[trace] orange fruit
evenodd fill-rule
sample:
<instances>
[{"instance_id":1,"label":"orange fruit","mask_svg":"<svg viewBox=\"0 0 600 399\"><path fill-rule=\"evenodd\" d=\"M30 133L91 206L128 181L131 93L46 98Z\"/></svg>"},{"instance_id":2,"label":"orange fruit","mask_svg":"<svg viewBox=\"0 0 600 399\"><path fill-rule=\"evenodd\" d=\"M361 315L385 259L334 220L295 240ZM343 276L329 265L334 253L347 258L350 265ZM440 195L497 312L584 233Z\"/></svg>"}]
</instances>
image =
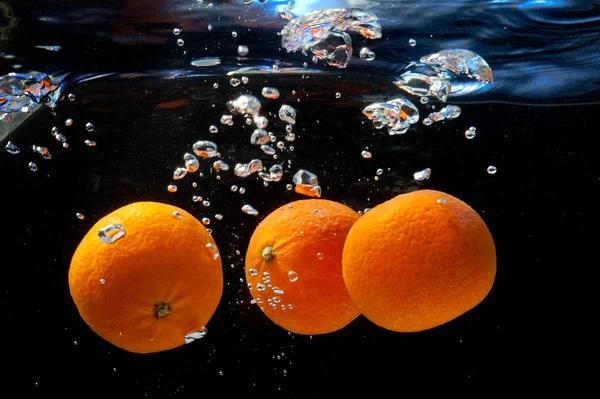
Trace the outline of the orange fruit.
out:
<instances>
[{"instance_id":1,"label":"orange fruit","mask_svg":"<svg viewBox=\"0 0 600 399\"><path fill-rule=\"evenodd\" d=\"M110 343L131 352L146 353L168 350L201 337L207 332L205 327L215 311L222 295L223 281L220 256L214 240L203 225L191 214L175 206L153 202L136 202L117 209L99 220L83 238L72 257L68 277L70 293L81 316L93 331Z\"/></svg>"},{"instance_id":2,"label":"orange fruit","mask_svg":"<svg viewBox=\"0 0 600 399\"><path fill-rule=\"evenodd\" d=\"M251 236L245 260L245 270L246 278L252 296L267 317L276 324L291 332L308 335L330 333L345 327L359 315L359 311L352 301L346 289L342 275L342 250L347 233L359 216L354 210L340 203L323 199L308 199L295 201L283 206L269 214L257 227Z\"/></svg>"},{"instance_id":3,"label":"orange fruit","mask_svg":"<svg viewBox=\"0 0 600 399\"><path fill-rule=\"evenodd\" d=\"M347 237L343 251L343 277L350 295L366 318L385 329L401 332L414 332L429 329L451 321L479 304L491 290L496 274L496 255L494 241L483 219L466 203L446 193L430 190L422 190L400 195L371 209L354 224Z\"/></svg>"}]
</instances>

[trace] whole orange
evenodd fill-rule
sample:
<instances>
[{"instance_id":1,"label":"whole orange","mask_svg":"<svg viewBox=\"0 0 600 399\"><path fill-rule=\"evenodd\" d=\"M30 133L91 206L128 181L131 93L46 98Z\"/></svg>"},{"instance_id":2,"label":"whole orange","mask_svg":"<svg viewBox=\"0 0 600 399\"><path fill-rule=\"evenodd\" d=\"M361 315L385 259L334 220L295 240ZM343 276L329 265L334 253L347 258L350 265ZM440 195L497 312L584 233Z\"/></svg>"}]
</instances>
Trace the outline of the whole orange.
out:
<instances>
[{"instance_id":1,"label":"whole orange","mask_svg":"<svg viewBox=\"0 0 600 399\"><path fill-rule=\"evenodd\" d=\"M451 321L474 307L484 299L492 288L496 273L496 255L494 241L488 228L477 212L464 202L447 193L431 190L422 190L400 195L375 207L362 216L352 227L347 237L343 252L343 276L350 295L358 306L365 317L381 327L397 332L414 332L429 329Z\"/></svg>"},{"instance_id":2,"label":"whole orange","mask_svg":"<svg viewBox=\"0 0 600 399\"><path fill-rule=\"evenodd\" d=\"M279 208L268 215L257 227L252 235L246 255L245 268L246 279L252 296L265 315L276 324L291 332L308 335L329 333L345 327L359 315L359 311L348 294L342 276L342 250L347 233L359 216L354 210L340 203L323 199L307 199L292 202Z\"/></svg>"},{"instance_id":3,"label":"whole orange","mask_svg":"<svg viewBox=\"0 0 600 399\"><path fill-rule=\"evenodd\" d=\"M93 331L112 344L130 352L147 353L168 350L201 337L207 332L205 327L214 313L222 296L223 278L219 253L214 241L206 229L193 215L175 206L153 202L136 202L117 209L99 220L83 238L72 257L68 278L70 293L81 316Z\"/></svg>"}]
</instances>

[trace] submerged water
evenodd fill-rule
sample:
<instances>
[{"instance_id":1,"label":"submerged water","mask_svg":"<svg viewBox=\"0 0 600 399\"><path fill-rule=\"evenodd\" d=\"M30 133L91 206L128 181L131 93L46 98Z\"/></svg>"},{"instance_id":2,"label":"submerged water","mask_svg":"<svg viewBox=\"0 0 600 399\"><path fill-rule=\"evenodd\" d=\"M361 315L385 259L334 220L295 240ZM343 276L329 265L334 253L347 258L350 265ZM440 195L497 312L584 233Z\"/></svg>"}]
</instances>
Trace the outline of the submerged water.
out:
<instances>
[{"instance_id":1,"label":"submerged water","mask_svg":"<svg viewBox=\"0 0 600 399\"><path fill-rule=\"evenodd\" d=\"M536 355L544 353L543 326L549 316L570 317L573 299L567 291L551 291L552 284L540 284L539 270L548 270L542 282L572 281L546 265L563 255L541 256L541 248L564 245L563 230L580 236L582 210L563 205L572 197L563 187L577 187L585 194L592 176L590 132L597 131L600 96L600 2L568 0L414 1L246 1L145 0L125 1L0 1L0 144L1 196L10 237L5 243L7 252L17 253L20 264L7 270L0 303L10 326L2 332L10 342L40 332L25 348L10 353L9 359L33 358L31 364L15 366L11 374L36 395L58 392L72 398L79 387L92 386L100 392L128 391L136 397L197 396L206 387L257 394L270 393L295 397L352 391L345 385L354 378L381 393L403 375L403 384L422 384L431 379L465 385L498 381L538 381L522 364L514 364L511 375L496 365L522 356L525 348ZM481 213L497 242L499 274L493 292L480 306L452 323L420 335L400 336L375 328L362 318L333 336L307 337L291 335L271 324L251 302L243 278L244 249L257 223L272 210L288 201L315 196L340 201L361 212L402 192L428 187L455 194ZM128 356L95 336L81 321L67 291L66 272L75 246L95 220L122 205L139 200L153 200L181 206L211 227L222 257L226 285L221 303L202 340L169 353L140 358ZM316 47L286 48L282 30L291 21L316 10L353 7L377 18L358 28L332 24L320 29ZM429 68L426 57L443 51L470 50L491 68L459 71L453 63ZM532 361L537 369L567 375L564 367L553 368L538 357ZM77 381L70 381L53 365L56 358L69 359L65 371ZM406 359L407 365L385 366L390 357Z\"/></svg>"}]
</instances>

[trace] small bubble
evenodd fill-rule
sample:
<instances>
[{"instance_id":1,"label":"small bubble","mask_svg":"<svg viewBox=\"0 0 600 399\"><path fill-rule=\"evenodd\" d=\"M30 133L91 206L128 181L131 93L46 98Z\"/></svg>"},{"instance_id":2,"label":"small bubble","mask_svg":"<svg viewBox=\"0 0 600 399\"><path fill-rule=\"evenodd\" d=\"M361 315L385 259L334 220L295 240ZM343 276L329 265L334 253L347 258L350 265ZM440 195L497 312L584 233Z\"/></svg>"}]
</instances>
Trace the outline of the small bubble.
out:
<instances>
[{"instance_id":1,"label":"small bubble","mask_svg":"<svg viewBox=\"0 0 600 399\"><path fill-rule=\"evenodd\" d=\"M17 145L15 145L12 141L8 141L5 147L6 151L10 154L11 154L15 155L20 153L20 150Z\"/></svg>"},{"instance_id":2,"label":"small bubble","mask_svg":"<svg viewBox=\"0 0 600 399\"><path fill-rule=\"evenodd\" d=\"M323 260L324 259L324 255L321 253L317 253L317 257L319 260Z\"/></svg>"},{"instance_id":3,"label":"small bubble","mask_svg":"<svg viewBox=\"0 0 600 399\"><path fill-rule=\"evenodd\" d=\"M95 127L93 123L89 122L87 124L86 122L85 129L89 132L90 132L94 131Z\"/></svg>"},{"instance_id":4,"label":"small bubble","mask_svg":"<svg viewBox=\"0 0 600 399\"><path fill-rule=\"evenodd\" d=\"M94 141L90 140L84 140L84 143L89 146L92 147L96 146L98 144Z\"/></svg>"},{"instance_id":5,"label":"small bubble","mask_svg":"<svg viewBox=\"0 0 600 399\"><path fill-rule=\"evenodd\" d=\"M179 46L183 46L185 43L183 39L178 39L177 41L177 45Z\"/></svg>"},{"instance_id":6,"label":"small bubble","mask_svg":"<svg viewBox=\"0 0 600 399\"><path fill-rule=\"evenodd\" d=\"M203 197L199 196L193 196L192 199L194 202L198 202L202 201Z\"/></svg>"},{"instance_id":7,"label":"small bubble","mask_svg":"<svg viewBox=\"0 0 600 399\"><path fill-rule=\"evenodd\" d=\"M221 220L223 219L223 215L219 213L218 213L214 215L214 218L217 220Z\"/></svg>"},{"instance_id":8,"label":"small bubble","mask_svg":"<svg viewBox=\"0 0 600 399\"><path fill-rule=\"evenodd\" d=\"M81 213L76 213L76 217L80 220L82 220L86 217Z\"/></svg>"},{"instance_id":9,"label":"small bubble","mask_svg":"<svg viewBox=\"0 0 600 399\"><path fill-rule=\"evenodd\" d=\"M204 200L203 202L203 206L208 207L212 204L211 203L209 200Z\"/></svg>"},{"instance_id":10,"label":"small bubble","mask_svg":"<svg viewBox=\"0 0 600 399\"><path fill-rule=\"evenodd\" d=\"M410 40L409 38L409 42L408 42L411 47L417 46L415 45L417 44L416 40L411 38Z\"/></svg>"},{"instance_id":11,"label":"small bubble","mask_svg":"<svg viewBox=\"0 0 600 399\"><path fill-rule=\"evenodd\" d=\"M207 243L206 246L207 250L208 248L210 252L211 251L213 259L215 260L219 259L220 255L218 250L215 244L209 243Z\"/></svg>"},{"instance_id":12,"label":"small bubble","mask_svg":"<svg viewBox=\"0 0 600 399\"><path fill-rule=\"evenodd\" d=\"M237 32L236 31L232 31L231 35L233 36L231 37L235 37L234 38L238 36Z\"/></svg>"},{"instance_id":13,"label":"small bubble","mask_svg":"<svg viewBox=\"0 0 600 399\"><path fill-rule=\"evenodd\" d=\"M468 139L473 139L476 135L476 127L472 126L473 127L469 127L465 132L465 137Z\"/></svg>"},{"instance_id":14,"label":"small bubble","mask_svg":"<svg viewBox=\"0 0 600 399\"><path fill-rule=\"evenodd\" d=\"M192 185L192 187L196 188L198 186L197 182L193 182Z\"/></svg>"},{"instance_id":15,"label":"small bubble","mask_svg":"<svg viewBox=\"0 0 600 399\"><path fill-rule=\"evenodd\" d=\"M75 94L71 93L69 93L67 97L69 101L74 101L76 97Z\"/></svg>"},{"instance_id":16,"label":"small bubble","mask_svg":"<svg viewBox=\"0 0 600 399\"><path fill-rule=\"evenodd\" d=\"M213 86L214 89L218 89L219 85L218 83L214 83Z\"/></svg>"},{"instance_id":17,"label":"small bubble","mask_svg":"<svg viewBox=\"0 0 600 399\"><path fill-rule=\"evenodd\" d=\"M203 218L202 219L202 224L207 225L209 225L211 222L209 218L205 217Z\"/></svg>"},{"instance_id":18,"label":"small bubble","mask_svg":"<svg viewBox=\"0 0 600 399\"><path fill-rule=\"evenodd\" d=\"M177 219L181 219L182 218L182 214L180 212L176 211L175 210L172 214L173 217Z\"/></svg>"},{"instance_id":19,"label":"small bubble","mask_svg":"<svg viewBox=\"0 0 600 399\"><path fill-rule=\"evenodd\" d=\"M178 35L181 33L181 29L177 28L174 28L173 30L173 34L177 36Z\"/></svg>"},{"instance_id":20,"label":"small bubble","mask_svg":"<svg viewBox=\"0 0 600 399\"><path fill-rule=\"evenodd\" d=\"M101 278L102 279L99 279L100 284L103 284L101 285L105 284L105 279Z\"/></svg>"},{"instance_id":21,"label":"small bubble","mask_svg":"<svg viewBox=\"0 0 600 399\"><path fill-rule=\"evenodd\" d=\"M244 84L248 84L249 80L249 78L245 76L244 75L241 79L242 83Z\"/></svg>"},{"instance_id":22,"label":"small bubble","mask_svg":"<svg viewBox=\"0 0 600 399\"><path fill-rule=\"evenodd\" d=\"M418 181L429 179L431 175L431 169L429 168L425 168L424 170L418 171L413 174L413 178Z\"/></svg>"},{"instance_id":23,"label":"small bubble","mask_svg":"<svg viewBox=\"0 0 600 399\"><path fill-rule=\"evenodd\" d=\"M292 304L288 304L287 308L288 306L288 309L292 310L290 309L294 309L294 306Z\"/></svg>"},{"instance_id":24,"label":"small bubble","mask_svg":"<svg viewBox=\"0 0 600 399\"><path fill-rule=\"evenodd\" d=\"M254 216L258 215L258 211L250 205L248 204L247 204L242 207L242 211L250 215ZM240 192L241 194L241 190L240 188Z\"/></svg>"},{"instance_id":25,"label":"small bubble","mask_svg":"<svg viewBox=\"0 0 600 399\"><path fill-rule=\"evenodd\" d=\"M489 167L488 165L487 172L489 174L496 174L497 172L497 167L492 165L490 165Z\"/></svg>"},{"instance_id":26,"label":"small bubble","mask_svg":"<svg viewBox=\"0 0 600 399\"><path fill-rule=\"evenodd\" d=\"M211 125L209 128L209 132L213 134L214 134L218 133L218 129L215 125Z\"/></svg>"},{"instance_id":27,"label":"small bubble","mask_svg":"<svg viewBox=\"0 0 600 399\"><path fill-rule=\"evenodd\" d=\"M258 271L255 269L254 268L250 268L249 270L249 274L252 276L256 276L258 275Z\"/></svg>"},{"instance_id":28,"label":"small bubble","mask_svg":"<svg viewBox=\"0 0 600 399\"><path fill-rule=\"evenodd\" d=\"M247 191L246 190L244 187L240 187L239 189L239 193L242 194L243 194Z\"/></svg>"},{"instance_id":29,"label":"small bubble","mask_svg":"<svg viewBox=\"0 0 600 399\"><path fill-rule=\"evenodd\" d=\"M241 83L240 79L236 78L231 78L229 82L231 86L236 87L240 85Z\"/></svg>"},{"instance_id":30,"label":"small bubble","mask_svg":"<svg viewBox=\"0 0 600 399\"><path fill-rule=\"evenodd\" d=\"M33 162L29 162L28 166L29 168L32 172L36 172L38 169L38 165Z\"/></svg>"},{"instance_id":31,"label":"small bubble","mask_svg":"<svg viewBox=\"0 0 600 399\"><path fill-rule=\"evenodd\" d=\"M341 93L337 92L335 95L336 100L337 99L341 98Z\"/></svg>"},{"instance_id":32,"label":"small bubble","mask_svg":"<svg viewBox=\"0 0 600 399\"><path fill-rule=\"evenodd\" d=\"M234 192L238 191L238 186L236 185L232 185L231 187L231 191Z\"/></svg>"},{"instance_id":33,"label":"small bubble","mask_svg":"<svg viewBox=\"0 0 600 399\"><path fill-rule=\"evenodd\" d=\"M289 271L288 274L288 280L291 282L296 282L298 279L298 273L294 271Z\"/></svg>"},{"instance_id":34,"label":"small bubble","mask_svg":"<svg viewBox=\"0 0 600 399\"><path fill-rule=\"evenodd\" d=\"M422 122L424 125L428 126L432 124L434 122L429 118L424 118Z\"/></svg>"},{"instance_id":35,"label":"small bubble","mask_svg":"<svg viewBox=\"0 0 600 399\"><path fill-rule=\"evenodd\" d=\"M176 180L182 179L187 173L188 172L186 168L181 167L177 167L175 171L174 172L173 179Z\"/></svg>"},{"instance_id":36,"label":"small bubble","mask_svg":"<svg viewBox=\"0 0 600 399\"><path fill-rule=\"evenodd\" d=\"M256 289L257 287L257 291L263 291L267 288L266 287L264 284L260 283L258 283Z\"/></svg>"},{"instance_id":37,"label":"small bubble","mask_svg":"<svg viewBox=\"0 0 600 399\"><path fill-rule=\"evenodd\" d=\"M439 200L438 198L436 202L441 204L445 204L448 202L444 199L440 198Z\"/></svg>"},{"instance_id":38,"label":"small bubble","mask_svg":"<svg viewBox=\"0 0 600 399\"><path fill-rule=\"evenodd\" d=\"M372 157L372 153L368 151L364 150L361 152L361 156L365 159L371 159Z\"/></svg>"},{"instance_id":39,"label":"small bubble","mask_svg":"<svg viewBox=\"0 0 600 399\"><path fill-rule=\"evenodd\" d=\"M238 55L242 56L246 56L249 52L249 50L248 46L244 45L239 45L237 49Z\"/></svg>"},{"instance_id":40,"label":"small bubble","mask_svg":"<svg viewBox=\"0 0 600 399\"><path fill-rule=\"evenodd\" d=\"M291 191L293 188L292 184L287 184L286 186L286 190L289 191Z\"/></svg>"},{"instance_id":41,"label":"small bubble","mask_svg":"<svg viewBox=\"0 0 600 399\"><path fill-rule=\"evenodd\" d=\"M360 51L359 55L361 59L365 60L366 61L373 61L375 58L375 53L368 48L367 47L363 47Z\"/></svg>"},{"instance_id":42,"label":"small bubble","mask_svg":"<svg viewBox=\"0 0 600 399\"><path fill-rule=\"evenodd\" d=\"M186 335L185 334L184 340L185 338L185 343L188 344L196 340L203 338L207 333L207 329L203 326L199 331L193 332Z\"/></svg>"},{"instance_id":43,"label":"small bubble","mask_svg":"<svg viewBox=\"0 0 600 399\"><path fill-rule=\"evenodd\" d=\"M376 174L378 175L382 175L383 173L383 169L379 168L378 170L377 168Z\"/></svg>"},{"instance_id":44,"label":"small bubble","mask_svg":"<svg viewBox=\"0 0 600 399\"><path fill-rule=\"evenodd\" d=\"M69 127L70 126L73 124L73 119L70 118L65 121L65 126Z\"/></svg>"},{"instance_id":45,"label":"small bubble","mask_svg":"<svg viewBox=\"0 0 600 399\"><path fill-rule=\"evenodd\" d=\"M108 244L113 243L124 236L125 236L126 232L124 227L120 224L111 224L103 228L99 229L98 234L99 239L103 242Z\"/></svg>"},{"instance_id":46,"label":"small bubble","mask_svg":"<svg viewBox=\"0 0 600 399\"><path fill-rule=\"evenodd\" d=\"M429 102L429 98L426 96L424 96L420 98L420 103L423 104L427 104Z\"/></svg>"},{"instance_id":47,"label":"small bubble","mask_svg":"<svg viewBox=\"0 0 600 399\"><path fill-rule=\"evenodd\" d=\"M278 287L273 287L271 288L273 292L274 293L278 295L283 295L284 293L284 291Z\"/></svg>"}]
</instances>

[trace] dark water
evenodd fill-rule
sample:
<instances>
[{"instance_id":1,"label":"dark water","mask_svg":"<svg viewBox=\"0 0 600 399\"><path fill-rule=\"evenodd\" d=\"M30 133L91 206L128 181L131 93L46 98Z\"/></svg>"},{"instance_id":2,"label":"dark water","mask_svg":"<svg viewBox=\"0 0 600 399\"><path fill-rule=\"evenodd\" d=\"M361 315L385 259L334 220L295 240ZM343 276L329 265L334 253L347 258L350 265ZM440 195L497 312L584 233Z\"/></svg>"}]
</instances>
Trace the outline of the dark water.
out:
<instances>
[{"instance_id":1,"label":"dark water","mask_svg":"<svg viewBox=\"0 0 600 399\"><path fill-rule=\"evenodd\" d=\"M591 157L597 153L600 93L600 2L590 1L501 1L295 2L295 16L320 8L354 6L369 10L381 18L383 37L375 41L353 36L355 54L366 44L377 54L373 63L355 58L342 70L281 50L278 32L285 24L275 10L288 2L215 2L211 9L192 1L22 1L2 2L0 74L48 75L57 88L39 106L33 101L28 112L9 112L0 126L0 146L12 140L22 151L16 155L0 152L0 200L3 205L3 276L0 280L0 307L4 316L0 336L4 344L2 386L16 389L20 397L93 397L110 395L155 398L242 394L246 397L319 397L365 392L372 395L479 389L522 386L546 393L559 386L584 387L588 381L578 359L588 344L590 315L581 318L583 283L596 262L587 262L583 241L594 236L593 215L586 203L598 192L598 176ZM307 337L288 333L274 325L252 304L242 279L244 250L257 223L270 211L302 196L284 189L300 167L317 174L325 197L362 211L403 192L423 188L443 190L464 200L482 215L495 239L499 270L493 290L479 306L446 325L417 334L398 334L376 327L361 316L344 329L328 335ZM203 340L163 353L139 356L115 348L91 332L80 317L70 297L66 278L71 257L82 236L100 217L124 204L144 199L181 206L199 218L223 214L223 221L212 220L213 235L222 253L225 283L223 297ZM495 72L493 85L467 84L447 101L461 107L461 117L427 126L417 122L406 134L393 136L376 129L360 111L369 104L406 95L392 83L411 60L447 48L467 48L483 56ZM241 180L229 172L181 180L177 194L166 191L175 170L196 140L213 139L230 165L258 157L269 166L275 161L248 143L252 128L239 117L231 127L218 123L228 101L246 92L258 96L263 86L277 87L282 95L277 101L263 101L264 115L275 114L283 102L297 107L296 140L277 154L282 165L292 162L282 181L265 187L259 179ZM244 67L249 83L231 87L227 73ZM191 60L219 56L221 64L209 67L193 67ZM50 134L54 125L68 137L69 147L65 149ZM47 146L53 157L48 161L31 151L31 145ZM416 102L422 115L444 106L436 100L424 105ZM413 172L430 167L431 179L415 182ZM247 202L259 211L257 218L238 211ZM210 208L192 201L192 195L210 196ZM272 116L273 130L282 138L285 125ZM463 135L468 126L477 127L477 137L468 141ZM235 51L240 44L248 44L250 55L240 58ZM231 184L245 185L246 194L232 194ZM367 146L374 158L364 159L359 155ZM219 134L209 134L209 125L219 126ZM58 52L34 46L62 46ZM85 130L88 121L96 125L93 133ZM497 166L497 174L486 173L489 165ZM31 161L39 165L36 173L28 168ZM278 64L281 73L264 70Z\"/></svg>"}]
</instances>

